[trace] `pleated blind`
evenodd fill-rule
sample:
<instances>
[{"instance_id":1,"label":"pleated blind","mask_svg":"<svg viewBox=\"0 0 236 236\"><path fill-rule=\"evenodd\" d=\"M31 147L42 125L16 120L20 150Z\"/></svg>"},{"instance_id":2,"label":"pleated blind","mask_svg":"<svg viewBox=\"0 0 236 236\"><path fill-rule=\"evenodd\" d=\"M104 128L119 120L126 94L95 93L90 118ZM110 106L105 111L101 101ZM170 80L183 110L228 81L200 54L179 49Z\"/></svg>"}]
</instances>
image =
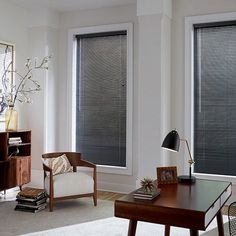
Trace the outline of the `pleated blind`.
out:
<instances>
[{"instance_id":1,"label":"pleated blind","mask_svg":"<svg viewBox=\"0 0 236 236\"><path fill-rule=\"evenodd\" d=\"M77 102L76 109L76 150L83 154L83 158L90 161L102 165L119 166L126 167L126 80L127 74L126 70L127 64L127 38L126 31L83 35L79 35L77 39L77 93L76 98Z\"/></svg>"},{"instance_id":2,"label":"pleated blind","mask_svg":"<svg viewBox=\"0 0 236 236\"><path fill-rule=\"evenodd\" d=\"M202 173L226 175L236 175L236 22L225 22L211 24L195 25L194 32L194 156L195 162L194 172L198 173Z\"/></svg>"}]
</instances>

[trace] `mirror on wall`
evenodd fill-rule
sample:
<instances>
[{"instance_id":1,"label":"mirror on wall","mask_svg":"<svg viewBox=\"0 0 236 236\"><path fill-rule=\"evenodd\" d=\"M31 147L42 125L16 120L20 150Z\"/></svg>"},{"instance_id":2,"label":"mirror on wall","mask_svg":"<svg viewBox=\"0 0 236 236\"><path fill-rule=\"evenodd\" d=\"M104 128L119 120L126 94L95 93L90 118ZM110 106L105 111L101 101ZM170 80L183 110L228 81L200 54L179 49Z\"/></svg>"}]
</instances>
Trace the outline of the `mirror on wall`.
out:
<instances>
[{"instance_id":1,"label":"mirror on wall","mask_svg":"<svg viewBox=\"0 0 236 236\"><path fill-rule=\"evenodd\" d=\"M6 99L4 96L9 92L11 92L6 90L13 87L13 79L14 59L14 45L9 43L3 42L0 41L0 88L0 115L4 115L3 114L7 106ZM1 116L0 118L0 123L1 121Z\"/></svg>"}]
</instances>

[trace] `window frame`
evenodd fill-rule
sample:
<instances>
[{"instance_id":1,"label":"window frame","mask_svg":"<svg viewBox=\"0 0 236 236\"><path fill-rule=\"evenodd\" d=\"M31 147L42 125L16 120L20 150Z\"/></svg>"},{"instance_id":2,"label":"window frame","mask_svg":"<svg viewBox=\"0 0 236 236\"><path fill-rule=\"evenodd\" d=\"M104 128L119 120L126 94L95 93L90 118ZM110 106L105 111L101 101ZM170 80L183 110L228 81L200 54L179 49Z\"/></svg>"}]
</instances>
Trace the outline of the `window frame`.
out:
<instances>
[{"instance_id":1,"label":"window frame","mask_svg":"<svg viewBox=\"0 0 236 236\"><path fill-rule=\"evenodd\" d=\"M186 139L189 140L190 144L191 153L193 153L193 147L194 143L193 142L194 120L194 81L194 25L199 24L229 21L236 21L236 12L231 12L229 13L215 14L196 16L185 17L185 76L185 113L184 118L185 122L184 129L184 134ZM193 173L196 177L204 179L220 180L225 181L230 181L236 184L236 176L221 175L211 174ZM184 172L186 173L188 169L188 157L187 152L184 156Z\"/></svg>"},{"instance_id":2,"label":"window frame","mask_svg":"<svg viewBox=\"0 0 236 236\"><path fill-rule=\"evenodd\" d=\"M115 174L132 175L132 154L133 152L132 137L133 103L133 23L123 23L121 24L114 24L85 27L70 29L68 33L68 73L67 90L68 98L67 96L68 106L68 123L68 143L70 151L75 151L76 143L76 131L75 127L76 113L75 109L76 99L76 39L76 35L83 34L100 33L117 31L121 31L123 30L127 32L127 96L126 100L127 104L126 111L126 167L111 166L103 165L97 165L98 172Z\"/></svg>"}]
</instances>

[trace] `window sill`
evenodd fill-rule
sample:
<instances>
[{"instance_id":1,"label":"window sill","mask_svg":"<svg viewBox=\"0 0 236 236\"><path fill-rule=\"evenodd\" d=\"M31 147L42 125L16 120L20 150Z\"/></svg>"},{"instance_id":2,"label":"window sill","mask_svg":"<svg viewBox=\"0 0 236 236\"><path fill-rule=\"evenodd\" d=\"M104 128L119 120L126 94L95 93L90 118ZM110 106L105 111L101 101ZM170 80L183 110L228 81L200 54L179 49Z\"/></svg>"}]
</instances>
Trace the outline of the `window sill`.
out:
<instances>
[{"instance_id":1,"label":"window sill","mask_svg":"<svg viewBox=\"0 0 236 236\"><path fill-rule=\"evenodd\" d=\"M97 171L100 173L116 174L125 175L132 175L132 169L127 167L110 166L104 165L97 165Z\"/></svg>"},{"instance_id":2,"label":"window sill","mask_svg":"<svg viewBox=\"0 0 236 236\"><path fill-rule=\"evenodd\" d=\"M224 181L228 181L232 182L233 185L236 185L236 176L223 175L207 174L193 173L193 175L197 178L204 179L213 180Z\"/></svg>"}]
</instances>

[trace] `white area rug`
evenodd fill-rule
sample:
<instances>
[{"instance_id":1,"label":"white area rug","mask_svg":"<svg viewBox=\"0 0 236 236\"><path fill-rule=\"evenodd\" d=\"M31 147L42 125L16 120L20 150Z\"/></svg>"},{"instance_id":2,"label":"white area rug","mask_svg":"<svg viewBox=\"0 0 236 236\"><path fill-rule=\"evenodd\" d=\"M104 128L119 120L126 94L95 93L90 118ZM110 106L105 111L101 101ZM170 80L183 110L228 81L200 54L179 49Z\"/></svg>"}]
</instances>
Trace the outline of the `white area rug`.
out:
<instances>
[{"instance_id":1,"label":"white area rug","mask_svg":"<svg viewBox=\"0 0 236 236\"><path fill-rule=\"evenodd\" d=\"M74 225L58 228L44 231L27 234L24 234L24 236L84 236L127 236L128 226L129 220L114 217L108 218ZM137 230L136 232L136 236L149 236L164 235L164 226L162 225L155 224L143 222L138 222ZM215 219L208 227L207 231L200 231L200 235L205 236L217 236L218 232L216 228L217 224ZM171 227L171 231L170 236L189 236L189 230L187 229L175 227ZM229 236L228 229L227 216L224 216L225 236Z\"/></svg>"}]
</instances>

